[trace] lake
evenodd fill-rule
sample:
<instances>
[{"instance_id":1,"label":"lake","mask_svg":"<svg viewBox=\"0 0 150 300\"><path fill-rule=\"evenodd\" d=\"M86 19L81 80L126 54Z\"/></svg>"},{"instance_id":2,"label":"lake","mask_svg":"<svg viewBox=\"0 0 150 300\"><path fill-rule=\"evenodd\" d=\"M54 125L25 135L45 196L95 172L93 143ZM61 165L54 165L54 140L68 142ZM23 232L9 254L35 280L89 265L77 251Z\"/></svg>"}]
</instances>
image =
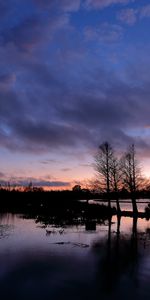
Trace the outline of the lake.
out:
<instances>
[{"instance_id":1,"label":"lake","mask_svg":"<svg viewBox=\"0 0 150 300\"><path fill-rule=\"evenodd\" d=\"M0 214L0 293L1 299L11 299L19 300L30 299L34 300L61 299L131 299L149 299L150 291L150 221L143 219L138 219L137 224L132 218L122 217L120 223L120 228L116 215L110 221L106 220L94 226L84 224L64 226L52 225L45 220L47 219L17 214L8 214Z\"/></svg>"}]
</instances>

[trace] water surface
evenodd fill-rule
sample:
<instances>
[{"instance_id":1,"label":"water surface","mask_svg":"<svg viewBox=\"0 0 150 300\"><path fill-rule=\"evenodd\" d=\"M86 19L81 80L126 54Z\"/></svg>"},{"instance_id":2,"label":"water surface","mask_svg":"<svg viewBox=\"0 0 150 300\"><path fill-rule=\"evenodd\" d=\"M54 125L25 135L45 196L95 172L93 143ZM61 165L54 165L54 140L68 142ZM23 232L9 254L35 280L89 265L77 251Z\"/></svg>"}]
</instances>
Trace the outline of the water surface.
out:
<instances>
[{"instance_id":1,"label":"water surface","mask_svg":"<svg viewBox=\"0 0 150 300\"><path fill-rule=\"evenodd\" d=\"M95 226L84 224L65 226L54 225L48 224L43 218L41 223L37 217L33 219L23 215L1 214L0 217L0 285L1 299L45 299L112 299L124 299L128 298L145 299L149 299L150 291L150 222L143 219L138 219L137 223L132 218L122 217L120 223L120 228L116 215L112 218L111 222L107 220ZM91 228L95 230L86 230Z\"/></svg>"}]
</instances>

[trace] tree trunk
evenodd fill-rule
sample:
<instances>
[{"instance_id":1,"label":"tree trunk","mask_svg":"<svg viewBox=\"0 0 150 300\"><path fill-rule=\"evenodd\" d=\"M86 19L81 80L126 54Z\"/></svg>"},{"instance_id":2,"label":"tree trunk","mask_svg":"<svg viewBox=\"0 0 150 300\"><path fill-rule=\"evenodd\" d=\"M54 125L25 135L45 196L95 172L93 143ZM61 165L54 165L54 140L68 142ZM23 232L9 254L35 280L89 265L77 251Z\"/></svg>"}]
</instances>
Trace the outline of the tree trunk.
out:
<instances>
[{"instance_id":1,"label":"tree trunk","mask_svg":"<svg viewBox=\"0 0 150 300\"><path fill-rule=\"evenodd\" d=\"M117 216L117 238L119 241L120 230L121 216Z\"/></svg>"},{"instance_id":2,"label":"tree trunk","mask_svg":"<svg viewBox=\"0 0 150 300\"><path fill-rule=\"evenodd\" d=\"M132 200L133 214L136 215L138 214L138 212L136 200L134 196L132 196L131 200Z\"/></svg>"},{"instance_id":3,"label":"tree trunk","mask_svg":"<svg viewBox=\"0 0 150 300\"><path fill-rule=\"evenodd\" d=\"M117 196L116 201L117 208L117 212L119 215L121 211L120 207L119 198Z\"/></svg>"},{"instance_id":4,"label":"tree trunk","mask_svg":"<svg viewBox=\"0 0 150 300\"><path fill-rule=\"evenodd\" d=\"M110 197L110 193L107 192L107 198L108 202L109 214L111 210L111 202Z\"/></svg>"}]
</instances>

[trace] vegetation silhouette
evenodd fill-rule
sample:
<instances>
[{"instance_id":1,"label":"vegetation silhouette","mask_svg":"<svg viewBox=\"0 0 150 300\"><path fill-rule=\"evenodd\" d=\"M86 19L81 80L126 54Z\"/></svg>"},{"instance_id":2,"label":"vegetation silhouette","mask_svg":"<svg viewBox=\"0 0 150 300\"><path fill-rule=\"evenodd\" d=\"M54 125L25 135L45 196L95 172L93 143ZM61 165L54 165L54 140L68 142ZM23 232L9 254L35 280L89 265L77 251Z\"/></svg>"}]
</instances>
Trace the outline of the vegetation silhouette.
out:
<instances>
[{"instance_id":1,"label":"vegetation silhouette","mask_svg":"<svg viewBox=\"0 0 150 300\"><path fill-rule=\"evenodd\" d=\"M75 219L77 214L81 215L85 213L94 216L97 218L103 216L111 219L112 214L117 214L119 221L120 216L143 217L150 218L150 209L149 200L144 212L138 212L137 205L137 199L143 198L150 199L150 184L141 175L141 170L137 158L134 144L130 145L126 152L118 158L112 146L106 141L100 145L97 153L95 156L95 162L94 166L98 174L97 187L94 182L93 185L88 188L83 188L78 184L73 187L72 190L54 191L46 191L41 187L36 187L30 182L28 186L20 189L16 187L11 186L10 182L5 186L0 186L0 211L35 213L45 214L50 213L53 211L59 215L62 212L69 213L72 219L74 213ZM133 211L121 211L120 205L124 199L131 199ZM103 205L88 205L89 200L95 199L103 203ZM116 209L113 208L114 200L116 203Z\"/></svg>"},{"instance_id":2,"label":"vegetation silhouette","mask_svg":"<svg viewBox=\"0 0 150 300\"><path fill-rule=\"evenodd\" d=\"M95 156L95 169L97 172L99 180L101 187L107 196L108 202L108 207L112 206L111 205L111 199L115 197L116 198L117 214L119 215L121 214L120 203L119 198L122 198L123 194L127 194L131 200L132 205L133 209L133 216L139 216L137 207L136 198L140 198L140 195L145 196L149 194L149 186L146 185L146 181L142 178L141 174L141 170L139 166L139 163L136 156L135 146L134 144L130 145L126 152L121 157L117 157L114 150L110 144L106 141L100 145L98 150ZM149 207L146 210L147 215L149 213L148 211ZM145 182L145 188L142 187Z\"/></svg>"},{"instance_id":3,"label":"vegetation silhouette","mask_svg":"<svg viewBox=\"0 0 150 300\"><path fill-rule=\"evenodd\" d=\"M114 206L116 199L116 193L110 192L110 199L111 207L107 206L108 199L106 193L101 193L82 190L78 191L51 191L47 192L31 191L25 192L13 191L9 191L2 189L0 191L0 212L26 213L37 214L37 213L44 214L54 212L59 215L62 211L66 214L70 213L72 216L77 214L82 215L85 211L89 216L92 215L97 218L103 216L108 218L115 214L119 216L131 216L135 215L132 211L118 211ZM136 194L136 199L144 198L144 194L147 199L145 202L145 206L147 202L147 207L145 208L145 212L140 212L136 213L137 217L141 217L150 218L150 209L149 200L150 194L149 192L145 193L140 192ZM127 190L124 194L121 190L117 195L120 203L124 203L124 199L130 199L130 194ZM93 204L90 203L89 199L93 199ZM97 201L94 203L94 199ZM130 200L127 201L130 202Z\"/></svg>"}]
</instances>

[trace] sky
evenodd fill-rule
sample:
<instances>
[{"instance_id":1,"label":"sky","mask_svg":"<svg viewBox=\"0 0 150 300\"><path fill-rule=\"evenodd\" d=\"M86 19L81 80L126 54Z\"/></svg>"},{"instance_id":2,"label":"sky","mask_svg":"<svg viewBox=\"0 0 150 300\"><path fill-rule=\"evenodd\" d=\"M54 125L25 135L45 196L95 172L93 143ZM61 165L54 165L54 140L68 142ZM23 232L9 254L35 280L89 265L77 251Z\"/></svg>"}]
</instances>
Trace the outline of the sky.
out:
<instances>
[{"instance_id":1,"label":"sky","mask_svg":"<svg viewBox=\"0 0 150 300\"><path fill-rule=\"evenodd\" d=\"M6 0L0 0L0 181L23 184L27 184L31 181L38 186L47 186L58 189L71 187L75 184L84 184L94 176L93 161L94 154L100 144L107 140L111 143L118 153L126 150L129 144L135 143L137 154L140 159L144 175L150 176L150 18L150 0Z\"/></svg>"}]
</instances>

